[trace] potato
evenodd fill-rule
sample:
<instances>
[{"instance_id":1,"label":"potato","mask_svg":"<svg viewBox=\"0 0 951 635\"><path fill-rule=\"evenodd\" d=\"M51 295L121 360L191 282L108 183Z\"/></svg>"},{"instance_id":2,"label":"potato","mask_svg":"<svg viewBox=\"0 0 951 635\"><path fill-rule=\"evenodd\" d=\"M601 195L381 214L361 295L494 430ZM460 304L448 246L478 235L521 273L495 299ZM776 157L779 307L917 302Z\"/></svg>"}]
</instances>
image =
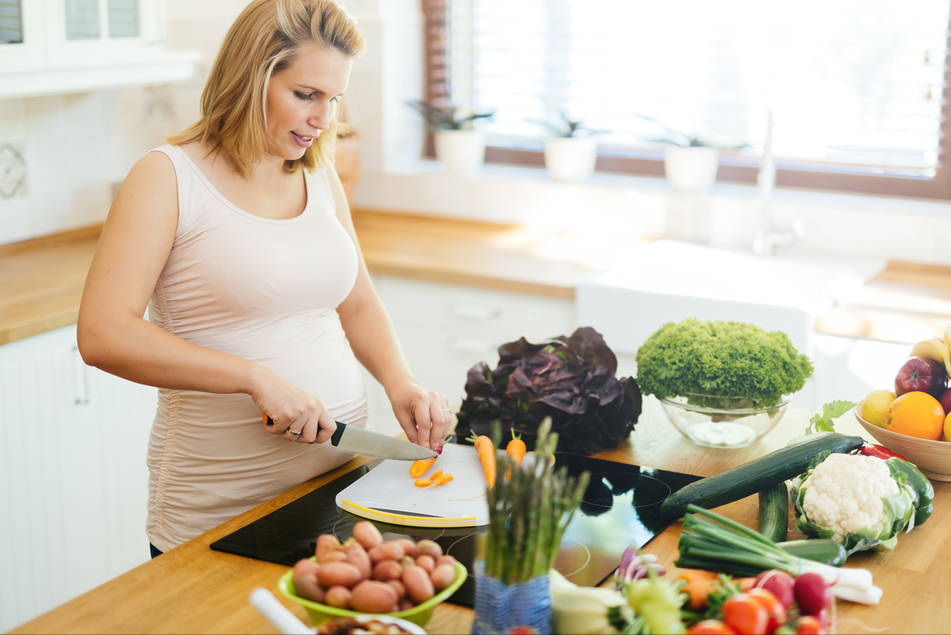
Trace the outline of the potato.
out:
<instances>
[{"instance_id":1,"label":"potato","mask_svg":"<svg viewBox=\"0 0 951 635\"><path fill-rule=\"evenodd\" d=\"M389 613L394 611L398 601L396 590L391 586L383 582L369 580L365 580L356 585L351 592L350 603L354 610L372 614Z\"/></svg>"},{"instance_id":2,"label":"potato","mask_svg":"<svg viewBox=\"0 0 951 635\"><path fill-rule=\"evenodd\" d=\"M403 545L404 550L404 554L415 558L416 554L416 543L412 540L408 538L401 538L394 541Z\"/></svg>"},{"instance_id":3,"label":"potato","mask_svg":"<svg viewBox=\"0 0 951 635\"><path fill-rule=\"evenodd\" d=\"M360 521L355 524L353 530L353 536L364 548L368 550L383 543L383 539L382 535L375 525L369 521Z\"/></svg>"},{"instance_id":4,"label":"potato","mask_svg":"<svg viewBox=\"0 0 951 635\"><path fill-rule=\"evenodd\" d=\"M415 606L412 601L408 598L402 598L399 602L397 607L398 611L403 611L411 609Z\"/></svg>"},{"instance_id":5,"label":"potato","mask_svg":"<svg viewBox=\"0 0 951 635\"><path fill-rule=\"evenodd\" d=\"M355 566L347 562L330 562L332 563L322 564L318 574L318 579L321 584L326 587L341 586L349 588L353 586L362 580L361 571Z\"/></svg>"},{"instance_id":6,"label":"potato","mask_svg":"<svg viewBox=\"0 0 951 635\"><path fill-rule=\"evenodd\" d=\"M362 579L366 579L370 578L372 571L372 565L369 556L362 546L358 543L355 543L346 549L346 561L355 566L360 570Z\"/></svg>"},{"instance_id":7,"label":"potato","mask_svg":"<svg viewBox=\"0 0 951 635\"><path fill-rule=\"evenodd\" d=\"M441 546L433 540L423 539L416 543L417 558L420 555L428 555L432 557L434 561L444 554L443 553Z\"/></svg>"},{"instance_id":8,"label":"potato","mask_svg":"<svg viewBox=\"0 0 951 635\"><path fill-rule=\"evenodd\" d=\"M308 559L304 559L297 562L293 568L292 578L295 590L298 596L318 602L324 602L325 590L318 581L317 574L321 565Z\"/></svg>"},{"instance_id":9,"label":"potato","mask_svg":"<svg viewBox=\"0 0 951 635\"><path fill-rule=\"evenodd\" d=\"M416 557L415 562L416 565L421 567L427 571L427 573L432 573L435 567L435 561L433 557L428 555L420 555Z\"/></svg>"},{"instance_id":10,"label":"potato","mask_svg":"<svg viewBox=\"0 0 951 635\"><path fill-rule=\"evenodd\" d=\"M315 554L320 562L322 560L321 555L324 553L335 551L341 547L339 539L333 534L322 534L317 538Z\"/></svg>"},{"instance_id":11,"label":"potato","mask_svg":"<svg viewBox=\"0 0 951 635\"><path fill-rule=\"evenodd\" d=\"M410 556L405 556L399 559L399 563L402 569L412 566L416 564L414 558Z\"/></svg>"},{"instance_id":12,"label":"potato","mask_svg":"<svg viewBox=\"0 0 951 635\"><path fill-rule=\"evenodd\" d=\"M396 579L386 581L386 583L394 588L397 594L397 599L402 600L406 595L406 589L400 579Z\"/></svg>"},{"instance_id":13,"label":"potato","mask_svg":"<svg viewBox=\"0 0 951 635\"><path fill-rule=\"evenodd\" d=\"M442 564L446 564L446 563L450 564L454 566L457 560L451 555L447 554L439 557L435 563L437 567Z\"/></svg>"},{"instance_id":14,"label":"potato","mask_svg":"<svg viewBox=\"0 0 951 635\"><path fill-rule=\"evenodd\" d=\"M403 570L402 581L411 600L416 604L422 603L431 598L434 594L434 587L428 573L421 567L414 565Z\"/></svg>"},{"instance_id":15,"label":"potato","mask_svg":"<svg viewBox=\"0 0 951 635\"><path fill-rule=\"evenodd\" d=\"M403 544L397 541L389 541L383 543L377 547L382 555L381 559L389 559L398 560L406 555Z\"/></svg>"},{"instance_id":16,"label":"potato","mask_svg":"<svg viewBox=\"0 0 951 635\"><path fill-rule=\"evenodd\" d=\"M380 581L386 581L396 579L400 579L402 574L402 568L399 563L394 560L381 560L374 565L372 573L372 579Z\"/></svg>"},{"instance_id":17,"label":"potato","mask_svg":"<svg viewBox=\"0 0 951 635\"><path fill-rule=\"evenodd\" d=\"M317 561L321 564L326 564L334 562L344 562L348 559L346 553L342 550L338 549L333 551L326 551L317 556Z\"/></svg>"},{"instance_id":18,"label":"potato","mask_svg":"<svg viewBox=\"0 0 951 635\"><path fill-rule=\"evenodd\" d=\"M325 597L325 604L338 608L346 609L350 608L351 591L347 588L343 586L334 586L326 590Z\"/></svg>"},{"instance_id":19,"label":"potato","mask_svg":"<svg viewBox=\"0 0 951 635\"><path fill-rule=\"evenodd\" d=\"M443 563L435 567L435 568L430 575L435 590L440 591L449 586L453 581L456 574L455 565L447 563Z\"/></svg>"}]
</instances>

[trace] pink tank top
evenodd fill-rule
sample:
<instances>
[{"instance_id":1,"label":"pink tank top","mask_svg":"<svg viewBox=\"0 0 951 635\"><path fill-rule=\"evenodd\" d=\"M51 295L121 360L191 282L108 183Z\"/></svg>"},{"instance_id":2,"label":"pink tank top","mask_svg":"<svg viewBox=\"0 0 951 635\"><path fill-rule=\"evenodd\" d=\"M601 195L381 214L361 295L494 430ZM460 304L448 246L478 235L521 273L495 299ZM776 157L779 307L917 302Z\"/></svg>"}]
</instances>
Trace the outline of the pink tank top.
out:
<instances>
[{"instance_id":1,"label":"pink tank top","mask_svg":"<svg viewBox=\"0 0 951 635\"><path fill-rule=\"evenodd\" d=\"M267 219L245 212L223 197L180 146L167 145L154 149L167 155L174 166L178 188L178 224L172 249L152 295L148 319L170 333L204 347L232 354L262 365L319 398L338 421L366 427L366 396L361 369L353 354L335 309L348 295L356 280L358 261L354 243L337 218L326 167L305 176L307 204L301 215L288 219ZM188 540L299 483L334 468L352 458L326 443L310 445L293 442L265 431L260 412L247 394L214 394L195 391L160 389L147 457L150 474L147 531L150 541L163 552Z\"/></svg>"}]
</instances>

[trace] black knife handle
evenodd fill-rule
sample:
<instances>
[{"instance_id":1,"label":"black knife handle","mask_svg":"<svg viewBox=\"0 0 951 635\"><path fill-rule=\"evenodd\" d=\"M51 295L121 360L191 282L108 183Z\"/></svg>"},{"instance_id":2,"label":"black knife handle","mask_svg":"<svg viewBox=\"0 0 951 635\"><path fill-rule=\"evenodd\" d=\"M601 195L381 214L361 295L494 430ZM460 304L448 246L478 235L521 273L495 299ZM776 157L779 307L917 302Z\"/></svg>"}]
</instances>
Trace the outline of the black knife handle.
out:
<instances>
[{"instance_id":1,"label":"black knife handle","mask_svg":"<svg viewBox=\"0 0 951 635\"><path fill-rule=\"evenodd\" d=\"M346 424L335 420L336 426L336 430L332 435L330 439L330 443L334 446L338 446L340 440L346 428Z\"/></svg>"},{"instance_id":2,"label":"black knife handle","mask_svg":"<svg viewBox=\"0 0 951 635\"><path fill-rule=\"evenodd\" d=\"M340 440L346 428L346 424L339 421L335 421L336 429L329 440L333 446L338 446ZM274 425L273 419L270 417L265 415L266 421L266 425L269 427Z\"/></svg>"}]
</instances>

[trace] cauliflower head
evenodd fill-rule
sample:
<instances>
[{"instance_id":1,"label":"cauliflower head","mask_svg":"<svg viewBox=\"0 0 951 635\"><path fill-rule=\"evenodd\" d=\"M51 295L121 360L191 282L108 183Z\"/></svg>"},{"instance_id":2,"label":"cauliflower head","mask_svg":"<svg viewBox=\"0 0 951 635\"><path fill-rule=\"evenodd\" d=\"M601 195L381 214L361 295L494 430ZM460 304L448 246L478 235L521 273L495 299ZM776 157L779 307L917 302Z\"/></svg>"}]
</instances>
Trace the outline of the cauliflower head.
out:
<instances>
[{"instance_id":1,"label":"cauliflower head","mask_svg":"<svg viewBox=\"0 0 951 635\"><path fill-rule=\"evenodd\" d=\"M916 492L903 475L898 477L886 461L872 456L831 453L794 481L793 488L798 530L807 535L833 539L842 544L849 553L872 548L882 550L894 548L898 535L908 524L915 512Z\"/></svg>"}]
</instances>

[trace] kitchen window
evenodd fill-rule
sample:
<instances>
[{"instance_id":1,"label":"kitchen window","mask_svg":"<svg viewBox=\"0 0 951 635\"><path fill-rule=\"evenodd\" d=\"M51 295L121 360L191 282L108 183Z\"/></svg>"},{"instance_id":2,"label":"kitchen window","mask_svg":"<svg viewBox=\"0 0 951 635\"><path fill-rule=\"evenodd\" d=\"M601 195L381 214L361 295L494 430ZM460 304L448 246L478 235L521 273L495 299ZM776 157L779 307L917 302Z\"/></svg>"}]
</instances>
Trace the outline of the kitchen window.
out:
<instances>
[{"instance_id":1,"label":"kitchen window","mask_svg":"<svg viewBox=\"0 0 951 635\"><path fill-rule=\"evenodd\" d=\"M657 139L674 135L668 128L724 144L747 144L747 148L721 153L719 180L754 183L770 112L773 120L772 140L778 185L951 199L951 71L948 66L950 0L836 0L804 0L786 5L750 0L643 2L620 0L520 0L422 0L426 20L427 100L497 114L482 126L487 135L489 161L541 165L543 140L550 134L538 121L557 121L560 111L592 128L608 130L599 136L599 170L640 174L663 175L663 145Z\"/></svg>"}]
</instances>

